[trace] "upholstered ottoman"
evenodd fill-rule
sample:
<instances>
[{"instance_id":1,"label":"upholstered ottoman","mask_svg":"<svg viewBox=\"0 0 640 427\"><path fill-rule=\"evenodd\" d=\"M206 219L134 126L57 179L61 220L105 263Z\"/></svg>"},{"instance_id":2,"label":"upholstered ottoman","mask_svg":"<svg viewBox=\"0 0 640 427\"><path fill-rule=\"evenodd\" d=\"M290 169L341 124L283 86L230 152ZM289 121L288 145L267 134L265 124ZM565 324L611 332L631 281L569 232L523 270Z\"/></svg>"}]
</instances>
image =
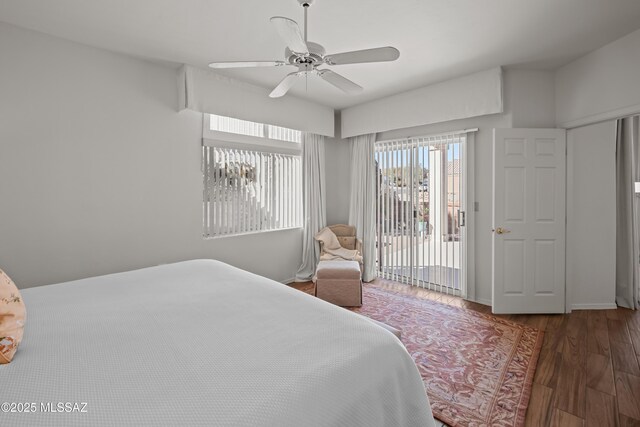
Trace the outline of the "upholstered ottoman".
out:
<instances>
[{"instance_id":1,"label":"upholstered ottoman","mask_svg":"<svg viewBox=\"0 0 640 427\"><path fill-rule=\"evenodd\" d=\"M362 287L360 267L358 261L334 260L327 261L320 261L317 268L315 277L316 281L315 292L316 297L340 306L362 306Z\"/></svg>"}]
</instances>

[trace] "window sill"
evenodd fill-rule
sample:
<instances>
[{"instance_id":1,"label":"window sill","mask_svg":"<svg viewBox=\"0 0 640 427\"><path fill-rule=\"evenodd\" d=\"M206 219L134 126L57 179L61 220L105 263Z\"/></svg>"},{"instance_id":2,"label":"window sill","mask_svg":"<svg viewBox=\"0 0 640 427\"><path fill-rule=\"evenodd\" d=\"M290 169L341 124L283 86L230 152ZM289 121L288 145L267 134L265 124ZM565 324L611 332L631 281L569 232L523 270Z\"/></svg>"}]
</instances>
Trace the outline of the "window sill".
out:
<instances>
[{"instance_id":1,"label":"window sill","mask_svg":"<svg viewBox=\"0 0 640 427\"><path fill-rule=\"evenodd\" d=\"M241 233L229 234L213 236L203 236L203 240L215 240L219 239L235 237L251 235L258 235L268 233L281 231L302 230L302 225L297 227L292 227L275 229L267 230L253 231Z\"/></svg>"}]
</instances>

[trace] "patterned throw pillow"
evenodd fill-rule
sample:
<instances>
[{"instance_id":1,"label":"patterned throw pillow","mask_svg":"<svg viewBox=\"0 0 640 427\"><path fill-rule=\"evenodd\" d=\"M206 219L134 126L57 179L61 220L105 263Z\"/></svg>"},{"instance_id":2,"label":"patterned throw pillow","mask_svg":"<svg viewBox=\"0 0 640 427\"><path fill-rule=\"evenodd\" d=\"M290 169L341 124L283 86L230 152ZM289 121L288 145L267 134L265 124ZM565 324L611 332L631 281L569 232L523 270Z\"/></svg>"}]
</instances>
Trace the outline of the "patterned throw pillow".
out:
<instances>
[{"instance_id":1,"label":"patterned throw pillow","mask_svg":"<svg viewBox=\"0 0 640 427\"><path fill-rule=\"evenodd\" d=\"M22 339L26 313L25 307L17 288L11 279L0 269L0 364L6 364L11 362Z\"/></svg>"}]
</instances>

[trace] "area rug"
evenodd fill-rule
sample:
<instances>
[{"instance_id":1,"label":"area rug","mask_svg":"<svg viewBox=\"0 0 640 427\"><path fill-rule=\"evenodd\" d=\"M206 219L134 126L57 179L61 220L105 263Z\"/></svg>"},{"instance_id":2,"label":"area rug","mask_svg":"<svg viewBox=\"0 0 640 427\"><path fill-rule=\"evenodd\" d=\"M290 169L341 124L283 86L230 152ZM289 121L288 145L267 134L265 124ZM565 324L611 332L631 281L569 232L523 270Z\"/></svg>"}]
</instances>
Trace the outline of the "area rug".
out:
<instances>
[{"instance_id":1,"label":"area rug","mask_svg":"<svg viewBox=\"0 0 640 427\"><path fill-rule=\"evenodd\" d=\"M435 417L451 426L523 426L536 366L543 339L543 332L535 328L471 310L439 303L418 295L406 294L374 284L365 284L363 291L363 306L352 310L401 330L403 343L414 359L423 379L426 391Z\"/></svg>"}]
</instances>

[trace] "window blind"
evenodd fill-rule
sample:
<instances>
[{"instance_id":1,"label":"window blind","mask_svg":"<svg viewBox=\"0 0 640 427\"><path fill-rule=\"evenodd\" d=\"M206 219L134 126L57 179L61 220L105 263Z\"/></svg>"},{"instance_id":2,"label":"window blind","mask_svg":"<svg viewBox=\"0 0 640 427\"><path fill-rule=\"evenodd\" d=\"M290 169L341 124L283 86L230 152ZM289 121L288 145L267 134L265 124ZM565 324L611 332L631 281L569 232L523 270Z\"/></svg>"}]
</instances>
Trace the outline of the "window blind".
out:
<instances>
[{"instance_id":1,"label":"window blind","mask_svg":"<svg viewBox=\"0 0 640 427\"><path fill-rule=\"evenodd\" d=\"M216 237L298 227L302 227L301 178L301 159L299 155L293 155L210 146L203 146L203 166L204 188L203 206L204 232L205 237Z\"/></svg>"},{"instance_id":2,"label":"window blind","mask_svg":"<svg viewBox=\"0 0 640 427\"><path fill-rule=\"evenodd\" d=\"M465 264L464 240L461 227L465 226L464 146L466 134L446 134L435 136L377 142L375 147L378 183L377 212L377 266L381 277L449 294L460 295L463 290L461 270Z\"/></svg>"}]
</instances>

